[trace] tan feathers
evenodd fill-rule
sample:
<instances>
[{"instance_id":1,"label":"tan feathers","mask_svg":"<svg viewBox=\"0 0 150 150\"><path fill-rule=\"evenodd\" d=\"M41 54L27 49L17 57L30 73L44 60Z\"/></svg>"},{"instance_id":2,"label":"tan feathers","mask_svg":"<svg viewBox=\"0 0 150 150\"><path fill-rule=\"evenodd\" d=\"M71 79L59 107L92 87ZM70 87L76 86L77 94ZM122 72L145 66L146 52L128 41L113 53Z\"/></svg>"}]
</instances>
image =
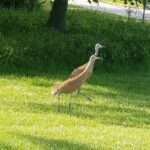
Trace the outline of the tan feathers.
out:
<instances>
[{"instance_id":1,"label":"tan feathers","mask_svg":"<svg viewBox=\"0 0 150 150\"><path fill-rule=\"evenodd\" d=\"M86 67L88 63L87 63L83 65L78 67L79 68L74 69L69 77L70 78L74 77L82 73Z\"/></svg>"},{"instance_id":2,"label":"tan feathers","mask_svg":"<svg viewBox=\"0 0 150 150\"><path fill-rule=\"evenodd\" d=\"M62 82L57 84L52 87L52 91L51 92L53 96L58 95L61 93L71 93L77 90L78 90L88 77L91 73L93 69L94 64L96 59L97 59L99 58L94 55L93 54L90 58L89 62L87 63L86 67L81 73L76 76L74 76Z\"/></svg>"}]
</instances>

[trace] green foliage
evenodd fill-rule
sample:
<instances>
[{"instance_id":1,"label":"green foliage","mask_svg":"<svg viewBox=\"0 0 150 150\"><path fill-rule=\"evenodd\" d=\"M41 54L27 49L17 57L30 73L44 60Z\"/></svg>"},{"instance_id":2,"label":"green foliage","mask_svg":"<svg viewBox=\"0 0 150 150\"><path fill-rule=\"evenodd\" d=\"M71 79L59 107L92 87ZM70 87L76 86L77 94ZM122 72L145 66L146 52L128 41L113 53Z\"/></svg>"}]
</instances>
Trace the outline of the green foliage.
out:
<instances>
[{"instance_id":1,"label":"green foliage","mask_svg":"<svg viewBox=\"0 0 150 150\"><path fill-rule=\"evenodd\" d=\"M63 31L62 32L66 31L66 24L67 12L68 4L68 0L55 0L52 6L52 8L50 12L49 19L48 17L47 25L56 29L59 31Z\"/></svg>"},{"instance_id":2,"label":"green foliage","mask_svg":"<svg viewBox=\"0 0 150 150\"><path fill-rule=\"evenodd\" d=\"M15 56L16 50L14 50L14 47L10 46L9 41L10 43L10 41L4 38L5 37L0 34L0 64L3 64L8 65L13 63L14 61L15 58L16 60L16 54Z\"/></svg>"},{"instance_id":3,"label":"green foliage","mask_svg":"<svg viewBox=\"0 0 150 150\"><path fill-rule=\"evenodd\" d=\"M13 7L19 7L25 5L25 2L28 0L2 0L0 1L0 5L2 5L4 7L10 8Z\"/></svg>"},{"instance_id":4,"label":"green foliage","mask_svg":"<svg viewBox=\"0 0 150 150\"><path fill-rule=\"evenodd\" d=\"M0 6L7 8L14 8L27 7L29 11L32 11L35 5L37 4L38 0L1 0L0 2Z\"/></svg>"},{"instance_id":5,"label":"green foliage","mask_svg":"<svg viewBox=\"0 0 150 150\"><path fill-rule=\"evenodd\" d=\"M60 33L51 28L47 28L45 24L48 18L48 12L42 11L43 10L36 11L29 15L29 14L25 12L20 10L16 11L10 10L6 10L2 9L0 15L0 39L0 48L0 61L1 65L9 66L22 69L31 69L48 70L51 68L60 68L73 69L74 67L86 62L91 54L94 53L94 47L97 42L99 42L107 47L99 52L103 56L105 60L101 63L100 61L96 67L97 69L101 66L106 69L116 69L120 68L129 69L135 69L148 68L149 61L150 55L149 47L150 39L150 32L149 23L143 24L134 20L127 21L126 18L90 11L78 9L71 8L68 12L67 30L65 34L64 33Z\"/></svg>"}]
</instances>

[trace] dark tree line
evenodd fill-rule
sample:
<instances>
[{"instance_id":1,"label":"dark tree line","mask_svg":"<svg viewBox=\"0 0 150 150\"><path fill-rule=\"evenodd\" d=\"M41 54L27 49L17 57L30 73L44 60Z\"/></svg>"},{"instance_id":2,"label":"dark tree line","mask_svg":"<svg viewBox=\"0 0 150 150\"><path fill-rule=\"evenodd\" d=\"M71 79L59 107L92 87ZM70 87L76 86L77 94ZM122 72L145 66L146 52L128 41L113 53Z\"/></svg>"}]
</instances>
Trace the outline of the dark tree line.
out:
<instances>
[{"instance_id":1,"label":"dark tree line","mask_svg":"<svg viewBox=\"0 0 150 150\"><path fill-rule=\"evenodd\" d=\"M47 23L48 26L51 26L55 28L60 31L65 31L66 27L66 18L67 14L68 0L54 0L51 11L50 12L49 17ZM44 0L40 3L38 3L38 0L0 0L0 4L5 7L10 8L16 8L22 6L27 6L28 12L32 12L35 6L37 6L47 1L48 0ZM129 4L134 5L136 3L138 7L138 3L142 3L143 5L143 18L144 20L144 15L147 1L150 1L148 0L122 0L124 1L124 5L125 4L131 3ZM98 0L87 0L90 4L93 1L97 3L100 1Z\"/></svg>"},{"instance_id":2,"label":"dark tree line","mask_svg":"<svg viewBox=\"0 0 150 150\"><path fill-rule=\"evenodd\" d=\"M149 2L150 0L123 0L124 2L124 4L136 5L138 8L139 4L142 4L143 6L143 13L142 18L143 22L145 18L145 13L147 2Z\"/></svg>"},{"instance_id":3,"label":"dark tree line","mask_svg":"<svg viewBox=\"0 0 150 150\"><path fill-rule=\"evenodd\" d=\"M64 31L66 28L66 17L68 4L68 0L54 0L54 1L51 12L50 13L49 18L47 24L51 26L52 26L61 31ZM137 8L139 3L143 5L143 21L144 19L145 11L147 2L150 1L150 0L123 0L124 4L126 4L130 3L132 5L137 5ZM100 1L98 0L87 0L90 4L92 1L97 3Z\"/></svg>"},{"instance_id":4,"label":"dark tree line","mask_svg":"<svg viewBox=\"0 0 150 150\"><path fill-rule=\"evenodd\" d=\"M4 7L9 8L14 8L19 7L25 5L25 1L23 0L0 0L0 4Z\"/></svg>"},{"instance_id":5,"label":"dark tree line","mask_svg":"<svg viewBox=\"0 0 150 150\"><path fill-rule=\"evenodd\" d=\"M33 11L34 7L35 7L41 3L38 3L38 0L0 0L0 5L3 7L8 8L12 8L17 9L15 8L23 7L28 8L26 9L30 12L31 11Z\"/></svg>"},{"instance_id":6,"label":"dark tree line","mask_svg":"<svg viewBox=\"0 0 150 150\"><path fill-rule=\"evenodd\" d=\"M50 12L49 18L47 24L48 25L49 25L59 30L60 31L64 31L66 28L66 20L67 10L68 4L68 0L55 0L53 4L52 9Z\"/></svg>"},{"instance_id":7,"label":"dark tree line","mask_svg":"<svg viewBox=\"0 0 150 150\"><path fill-rule=\"evenodd\" d=\"M60 31L65 31L66 27L66 19L68 3L68 0L54 0L47 23L48 26L51 26L55 28ZM3 7L7 8L11 8L15 9L20 7L24 7L28 9L27 10L28 12L32 12L34 8L42 4L48 0L44 0L40 2L37 1L39 0L0 0L0 5Z\"/></svg>"}]
</instances>

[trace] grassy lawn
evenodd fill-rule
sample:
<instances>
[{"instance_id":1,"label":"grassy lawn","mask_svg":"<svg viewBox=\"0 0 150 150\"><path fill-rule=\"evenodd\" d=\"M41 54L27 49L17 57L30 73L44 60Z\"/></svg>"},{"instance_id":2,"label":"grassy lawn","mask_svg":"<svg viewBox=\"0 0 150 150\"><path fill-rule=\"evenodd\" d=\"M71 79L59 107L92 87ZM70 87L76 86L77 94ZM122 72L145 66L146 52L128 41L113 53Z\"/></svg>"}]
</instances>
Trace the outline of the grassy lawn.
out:
<instances>
[{"instance_id":1,"label":"grassy lawn","mask_svg":"<svg viewBox=\"0 0 150 150\"><path fill-rule=\"evenodd\" d=\"M34 11L33 13L29 13L25 10L0 9L0 106L0 150L97 150L150 150L150 144L150 72L144 71L149 68L150 48L150 26L149 22L143 24L138 20L128 20L124 17L73 7L69 7L67 18L67 28L66 33L60 33L53 29L46 26L50 8L49 0L43 7ZM50 93L52 85L67 78L69 74L74 67L86 62L89 57L94 51L94 45L99 42L107 47L100 52L104 59L104 63L97 62L94 73L90 79L82 88L82 92L92 98L91 102L87 100L82 96L76 97L76 93L73 93L71 99L72 105L70 113L68 110L68 101L69 95L61 95L60 112L57 111L58 105L57 99L52 97ZM9 73L11 72L27 72L25 73ZM62 72L55 72L55 70L62 70ZM131 73L132 70L138 73ZM28 74L30 71L35 73ZM48 72L43 74L40 72Z\"/></svg>"},{"instance_id":2,"label":"grassy lawn","mask_svg":"<svg viewBox=\"0 0 150 150\"><path fill-rule=\"evenodd\" d=\"M127 74L111 73L104 73L96 72L86 84L82 88L82 92L87 94L92 98L91 102L80 96L76 98L76 93L72 94L72 107L71 112L68 112L68 95L61 95L60 112L57 112L57 99L52 97L50 94L50 87L56 82L65 79L68 75L68 73L53 75L55 74L34 75L30 76L28 75L2 74L0 77L0 149L20 150L25 149L32 149L39 150L37 149L64 150L102 150L111 149L115 150L117 149L122 150L126 149L133 150L146 150L150 149L150 99L149 88L150 82L149 73L138 73L140 74L132 73Z\"/></svg>"}]
</instances>

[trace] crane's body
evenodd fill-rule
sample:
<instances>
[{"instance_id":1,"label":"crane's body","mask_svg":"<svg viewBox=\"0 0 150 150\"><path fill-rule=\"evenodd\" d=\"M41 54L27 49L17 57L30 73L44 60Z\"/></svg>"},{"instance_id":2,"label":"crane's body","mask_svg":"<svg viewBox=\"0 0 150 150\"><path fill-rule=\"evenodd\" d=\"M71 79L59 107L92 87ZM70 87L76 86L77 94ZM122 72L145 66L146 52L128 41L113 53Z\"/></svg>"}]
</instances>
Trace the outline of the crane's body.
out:
<instances>
[{"instance_id":1,"label":"crane's body","mask_svg":"<svg viewBox=\"0 0 150 150\"><path fill-rule=\"evenodd\" d=\"M78 67L72 71L71 75L68 77L71 78L77 76L83 72L86 67L88 63L84 64L83 65Z\"/></svg>"},{"instance_id":2,"label":"crane's body","mask_svg":"<svg viewBox=\"0 0 150 150\"><path fill-rule=\"evenodd\" d=\"M94 55L93 54L90 58L89 62L87 63L86 67L83 72L76 76L68 79L62 82L57 84L52 87L52 94L53 96L58 95L61 93L67 93L65 94L71 93L79 89L81 86L89 76L93 70L94 64L96 59L97 59L99 58Z\"/></svg>"},{"instance_id":3,"label":"crane's body","mask_svg":"<svg viewBox=\"0 0 150 150\"><path fill-rule=\"evenodd\" d=\"M94 64L97 58L98 59L99 59L98 54L98 48L102 48L103 46L98 43L97 45L96 43L95 50L95 54L90 57L89 61L85 64L73 70L73 71L67 80L64 81L60 83L56 84L52 87L51 93L53 96L57 95L58 97L58 101L59 99L59 95L62 93L70 94L71 93L77 90L78 90L78 94L79 92L79 90L83 83L89 78L93 71ZM90 100L91 99L85 96L85 95L80 93L80 94L84 96ZM70 105L71 105L69 101L69 111L70 109Z\"/></svg>"}]
</instances>

